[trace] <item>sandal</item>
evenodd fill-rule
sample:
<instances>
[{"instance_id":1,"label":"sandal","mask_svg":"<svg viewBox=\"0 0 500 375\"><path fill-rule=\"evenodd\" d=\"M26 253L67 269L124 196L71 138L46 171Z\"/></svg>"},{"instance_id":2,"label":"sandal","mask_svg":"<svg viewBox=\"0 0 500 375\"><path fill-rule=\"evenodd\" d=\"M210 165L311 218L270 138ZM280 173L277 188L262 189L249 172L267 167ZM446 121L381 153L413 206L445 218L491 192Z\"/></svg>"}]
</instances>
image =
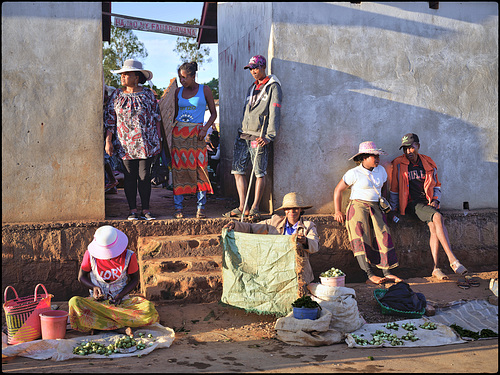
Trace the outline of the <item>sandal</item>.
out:
<instances>
[{"instance_id":1,"label":"sandal","mask_svg":"<svg viewBox=\"0 0 500 375\"><path fill-rule=\"evenodd\" d=\"M252 208L249 213L248 215L249 219L255 220L259 220L261 219L261 215L258 209L256 209Z\"/></svg>"},{"instance_id":2,"label":"sandal","mask_svg":"<svg viewBox=\"0 0 500 375\"><path fill-rule=\"evenodd\" d=\"M206 214L205 216L204 211L203 209L198 209L196 214L196 218L201 219L202 219L206 218Z\"/></svg>"},{"instance_id":3,"label":"sandal","mask_svg":"<svg viewBox=\"0 0 500 375\"><path fill-rule=\"evenodd\" d=\"M387 281L391 281L396 283L403 282L404 280L394 275L390 274L389 275L385 275L385 279L386 277Z\"/></svg>"},{"instance_id":4,"label":"sandal","mask_svg":"<svg viewBox=\"0 0 500 375\"><path fill-rule=\"evenodd\" d=\"M174 213L174 218L179 219L185 218L184 217L184 216L181 210L177 210L175 214Z\"/></svg>"},{"instance_id":5,"label":"sandal","mask_svg":"<svg viewBox=\"0 0 500 375\"><path fill-rule=\"evenodd\" d=\"M435 268L432 272L432 276L438 279L439 280L447 280L450 278L445 274L444 274L442 270L439 268Z\"/></svg>"},{"instance_id":6,"label":"sandal","mask_svg":"<svg viewBox=\"0 0 500 375\"><path fill-rule=\"evenodd\" d=\"M466 275L465 278L469 285L473 287L479 287L480 285L480 280L478 277L474 276Z\"/></svg>"},{"instance_id":7,"label":"sandal","mask_svg":"<svg viewBox=\"0 0 500 375\"><path fill-rule=\"evenodd\" d=\"M224 217L231 218L240 218L242 213L240 209L238 208L236 208L228 212L223 214L222 216Z\"/></svg>"},{"instance_id":8,"label":"sandal","mask_svg":"<svg viewBox=\"0 0 500 375\"><path fill-rule=\"evenodd\" d=\"M463 275L467 273L468 272L466 268L457 260L456 261L450 264L450 266L456 274Z\"/></svg>"},{"instance_id":9,"label":"sandal","mask_svg":"<svg viewBox=\"0 0 500 375\"><path fill-rule=\"evenodd\" d=\"M465 278L459 278L457 282L457 286L463 289L468 289L471 287Z\"/></svg>"}]
</instances>

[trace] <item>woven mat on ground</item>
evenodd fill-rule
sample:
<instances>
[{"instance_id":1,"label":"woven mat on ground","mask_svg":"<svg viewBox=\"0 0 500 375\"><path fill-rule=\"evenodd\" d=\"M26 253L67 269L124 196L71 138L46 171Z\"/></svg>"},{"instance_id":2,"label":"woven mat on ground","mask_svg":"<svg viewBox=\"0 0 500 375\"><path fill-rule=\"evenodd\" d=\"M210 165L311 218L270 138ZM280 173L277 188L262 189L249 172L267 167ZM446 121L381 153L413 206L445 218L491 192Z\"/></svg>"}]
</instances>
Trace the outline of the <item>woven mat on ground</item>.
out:
<instances>
[{"instance_id":1,"label":"woven mat on ground","mask_svg":"<svg viewBox=\"0 0 500 375\"><path fill-rule=\"evenodd\" d=\"M69 339L34 340L29 342L6 346L2 345L2 357L13 357L18 356L27 357L32 359L45 360L50 359L54 361L62 361L75 358L90 358L94 359L103 358L115 358L135 356L139 355L144 356L156 349L170 347L175 337L175 332L170 328L161 326L158 322L149 326L134 330L134 338L137 338L139 333L145 333L143 340L146 344L146 348L142 350L136 350L132 352L136 347L132 348L130 353L117 353L106 356L97 354L93 354L82 356L73 353L73 348L82 343L92 341L99 343L108 345L116 341L114 340L124 335L112 331L97 335L85 336ZM152 334L154 338L146 338L148 334Z\"/></svg>"},{"instance_id":2,"label":"woven mat on ground","mask_svg":"<svg viewBox=\"0 0 500 375\"><path fill-rule=\"evenodd\" d=\"M223 287L221 302L251 312L263 314L287 315L292 309L291 304L299 297L300 283L298 275L301 274L299 263L296 259L296 245L294 236L267 235L253 234L230 231L224 228L222 233L223 253L223 267L222 271Z\"/></svg>"},{"instance_id":3,"label":"woven mat on ground","mask_svg":"<svg viewBox=\"0 0 500 375\"><path fill-rule=\"evenodd\" d=\"M465 343L466 341L462 340L454 330L444 324L436 323L438 329L432 330L427 330L419 327L430 320L426 318L411 319L395 321L399 326L398 330L385 328L387 323L380 323L366 324L356 331L347 334L345 341L349 348L364 348L387 347L393 347L397 348L412 347L437 346L452 344ZM400 339L409 332L401 326L406 323L412 323L417 329L412 331L419 340L415 341L403 340L403 345L392 346L390 342L386 341L380 345L361 345L357 344L353 336L354 335L358 336L366 340L370 341L377 330L381 330L387 333L396 335Z\"/></svg>"},{"instance_id":4,"label":"woven mat on ground","mask_svg":"<svg viewBox=\"0 0 500 375\"><path fill-rule=\"evenodd\" d=\"M493 305L485 300L474 300L470 301L456 301L452 303L450 307L436 309L436 315L429 317L431 321L444 324L448 326L455 324L470 331L478 332L484 329L489 329L497 333L498 333L498 306Z\"/></svg>"}]
</instances>

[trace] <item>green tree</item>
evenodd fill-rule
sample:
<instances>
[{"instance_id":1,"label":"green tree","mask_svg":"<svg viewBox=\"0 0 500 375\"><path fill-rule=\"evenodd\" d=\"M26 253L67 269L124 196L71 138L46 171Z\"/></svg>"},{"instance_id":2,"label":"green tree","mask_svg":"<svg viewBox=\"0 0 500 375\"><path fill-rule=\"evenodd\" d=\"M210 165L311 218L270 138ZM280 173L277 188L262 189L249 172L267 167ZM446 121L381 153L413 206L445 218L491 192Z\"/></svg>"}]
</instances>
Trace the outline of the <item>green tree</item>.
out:
<instances>
[{"instance_id":1,"label":"green tree","mask_svg":"<svg viewBox=\"0 0 500 375\"><path fill-rule=\"evenodd\" d=\"M173 51L179 54L181 59L182 63L187 62L197 62L199 68L204 62L208 63L213 60L209 57L210 51L209 47L202 47L198 50L196 38L190 37L178 37L176 43L176 47ZM185 24L194 25L199 25L199 21L196 17L192 20L186 21Z\"/></svg>"},{"instance_id":2,"label":"green tree","mask_svg":"<svg viewBox=\"0 0 500 375\"><path fill-rule=\"evenodd\" d=\"M148 53L144 45L131 30L115 27L111 25L110 43L106 42L103 51L103 64L105 84L118 88L121 84L119 75L109 72L112 70L118 70L122 67L125 60L133 58L139 59L148 57Z\"/></svg>"},{"instance_id":3,"label":"green tree","mask_svg":"<svg viewBox=\"0 0 500 375\"><path fill-rule=\"evenodd\" d=\"M218 79L214 78L209 82L205 84L210 87L212 91L214 98L215 99L219 99L219 83Z\"/></svg>"}]
</instances>

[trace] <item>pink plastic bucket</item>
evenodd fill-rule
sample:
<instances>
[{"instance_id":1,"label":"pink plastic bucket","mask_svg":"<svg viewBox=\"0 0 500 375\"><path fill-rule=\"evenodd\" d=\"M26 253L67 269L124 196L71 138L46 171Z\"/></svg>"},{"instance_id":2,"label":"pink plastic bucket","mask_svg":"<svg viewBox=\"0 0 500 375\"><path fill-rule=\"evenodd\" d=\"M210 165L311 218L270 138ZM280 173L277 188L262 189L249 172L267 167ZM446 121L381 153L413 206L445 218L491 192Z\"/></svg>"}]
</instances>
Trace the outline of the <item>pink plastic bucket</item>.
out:
<instances>
[{"instance_id":1,"label":"pink plastic bucket","mask_svg":"<svg viewBox=\"0 0 500 375\"><path fill-rule=\"evenodd\" d=\"M345 285L345 276L331 277L321 277L320 275L320 280L322 285L329 286L340 287L344 287Z\"/></svg>"},{"instance_id":2,"label":"pink plastic bucket","mask_svg":"<svg viewBox=\"0 0 500 375\"><path fill-rule=\"evenodd\" d=\"M42 335L42 339L64 339L66 331L68 315L68 311L58 310L51 310L40 314L41 331Z\"/></svg>"}]
</instances>

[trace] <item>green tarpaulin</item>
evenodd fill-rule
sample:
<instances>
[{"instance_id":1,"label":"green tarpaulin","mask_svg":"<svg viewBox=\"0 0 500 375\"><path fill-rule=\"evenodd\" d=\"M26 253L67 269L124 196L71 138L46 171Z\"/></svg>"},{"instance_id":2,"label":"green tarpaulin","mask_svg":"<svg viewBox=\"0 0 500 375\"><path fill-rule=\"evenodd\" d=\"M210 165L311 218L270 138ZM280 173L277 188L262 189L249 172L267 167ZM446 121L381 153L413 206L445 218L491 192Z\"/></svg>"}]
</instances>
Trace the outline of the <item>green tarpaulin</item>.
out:
<instances>
[{"instance_id":1,"label":"green tarpaulin","mask_svg":"<svg viewBox=\"0 0 500 375\"><path fill-rule=\"evenodd\" d=\"M299 284L297 275L296 246L295 239L289 236L252 234L230 231L224 228L222 233L223 247L223 291L221 301L226 304L241 308L247 311L264 314L287 315L292 309L291 305L299 296Z\"/></svg>"}]
</instances>

